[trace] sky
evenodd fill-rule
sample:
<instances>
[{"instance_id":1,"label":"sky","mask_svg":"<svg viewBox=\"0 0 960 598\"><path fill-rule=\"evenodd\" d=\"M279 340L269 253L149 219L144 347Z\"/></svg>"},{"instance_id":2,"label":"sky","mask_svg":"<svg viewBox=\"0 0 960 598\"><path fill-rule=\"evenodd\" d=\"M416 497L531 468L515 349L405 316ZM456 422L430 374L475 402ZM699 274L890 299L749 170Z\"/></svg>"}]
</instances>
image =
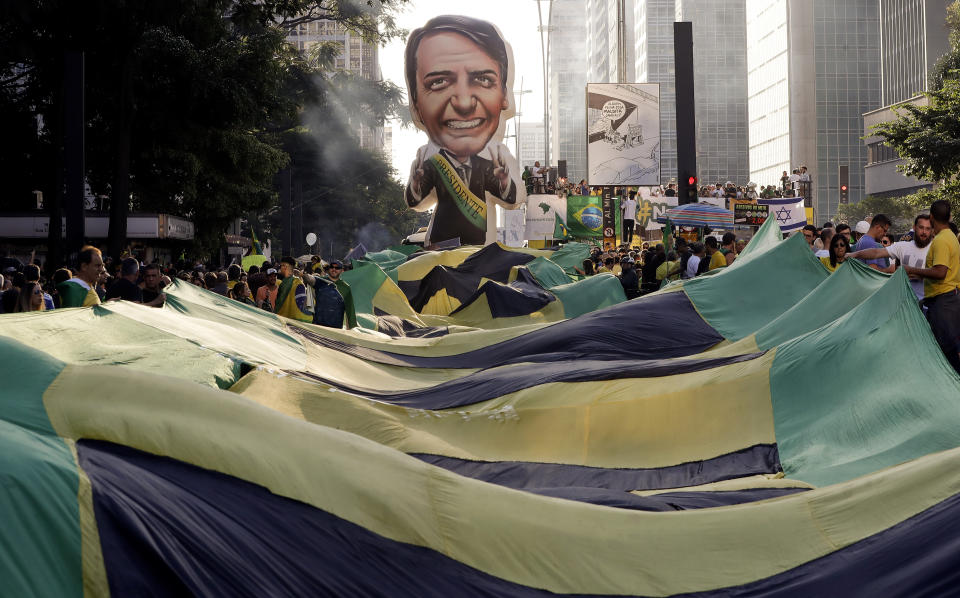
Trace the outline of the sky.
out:
<instances>
[{"instance_id":1,"label":"sky","mask_svg":"<svg viewBox=\"0 0 960 598\"><path fill-rule=\"evenodd\" d=\"M484 19L496 25L513 50L515 69L513 90L518 92L523 76L523 88L531 91L522 95L522 123L543 121L543 86L542 59L536 0L496 0L468 1L411 0L404 11L398 15L398 25L409 31L423 25L432 17L445 14L459 14ZM401 180L406 180L417 149L427 142L427 134L412 126L402 129L398 122L387 122L393 128L393 143L392 160ZM379 49L380 66L384 79L391 81L405 90L404 67L404 55L405 40L397 40ZM506 135L512 134L515 126L512 122L507 126ZM546 22L548 4L543 2L543 17ZM512 137L508 146L513 147ZM519 94L515 101L521 102Z\"/></svg>"}]
</instances>

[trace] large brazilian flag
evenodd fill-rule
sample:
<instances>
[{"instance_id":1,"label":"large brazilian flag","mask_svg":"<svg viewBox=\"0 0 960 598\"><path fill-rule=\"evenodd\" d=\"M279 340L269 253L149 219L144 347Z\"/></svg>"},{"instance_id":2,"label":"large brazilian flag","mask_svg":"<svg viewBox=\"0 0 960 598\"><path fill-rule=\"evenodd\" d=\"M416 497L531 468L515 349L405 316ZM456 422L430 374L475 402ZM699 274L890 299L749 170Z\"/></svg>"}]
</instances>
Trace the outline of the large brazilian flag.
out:
<instances>
[{"instance_id":1,"label":"large brazilian flag","mask_svg":"<svg viewBox=\"0 0 960 598\"><path fill-rule=\"evenodd\" d=\"M582 196L572 195L567 197L567 218L566 225L572 237L582 239L603 237L602 196ZM620 208L620 197L615 197L614 202L614 209L617 235L619 236L622 226Z\"/></svg>"},{"instance_id":2,"label":"large brazilian flag","mask_svg":"<svg viewBox=\"0 0 960 598\"><path fill-rule=\"evenodd\" d=\"M848 261L830 275L798 237L782 240L775 226L765 226L731 267L650 295L593 307L581 300L612 276L574 281L543 253L513 265L516 257L493 252L458 273L508 270L470 308L470 326L412 310L401 287L375 261L355 270L358 309L370 321L387 318L393 326L340 330L299 323L179 282L169 288L163 309L121 302L71 310L0 315L0 587L4 596L951 596L960 581L960 380L939 351L902 271L886 275ZM539 318L550 307L500 319L492 314L496 301L537 303L537 288L578 307L579 315ZM458 266L479 253L409 257L396 280Z\"/></svg>"}]
</instances>

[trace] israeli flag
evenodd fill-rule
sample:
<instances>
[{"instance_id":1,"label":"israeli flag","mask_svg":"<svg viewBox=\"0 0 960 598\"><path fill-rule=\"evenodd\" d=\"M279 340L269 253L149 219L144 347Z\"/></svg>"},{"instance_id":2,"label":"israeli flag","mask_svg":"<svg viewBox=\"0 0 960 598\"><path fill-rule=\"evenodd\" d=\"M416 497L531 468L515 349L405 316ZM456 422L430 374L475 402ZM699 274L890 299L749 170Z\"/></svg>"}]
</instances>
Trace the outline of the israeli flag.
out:
<instances>
[{"instance_id":1,"label":"israeli flag","mask_svg":"<svg viewBox=\"0 0 960 598\"><path fill-rule=\"evenodd\" d=\"M781 230L781 232L786 233L802 229L807 223L805 208L803 198L794 197L792 198L782 198L760 199L757 200L758 205L768 205L768 218L775 219Z\"/></svg>"}]
</instances>

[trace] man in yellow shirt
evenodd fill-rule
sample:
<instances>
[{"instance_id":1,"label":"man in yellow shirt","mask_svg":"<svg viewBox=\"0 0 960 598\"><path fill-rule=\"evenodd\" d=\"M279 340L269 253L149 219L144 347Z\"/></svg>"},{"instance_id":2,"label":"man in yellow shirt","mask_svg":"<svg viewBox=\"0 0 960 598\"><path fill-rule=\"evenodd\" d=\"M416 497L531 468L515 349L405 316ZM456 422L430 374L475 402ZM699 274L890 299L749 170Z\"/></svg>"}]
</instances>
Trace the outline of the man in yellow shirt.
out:
<instances>
[{"instance_id":1,"label":"man in yellow shirt","mask_svg":"<svg viewBox=\"0 0 960 598\"><path fill-rule=\"evenodd\" d=\"M725 256L720 252L719 245L716 238L711 236L707 236L704 243L709 266L708 265L708 270L712 270L726 266Z\"/></svg>"},{"instance_id":2,"label":"man in yellow shirt","mask_svg":"<svg viewBox=\"0 0 960 598\"><path fill-rule=\"evenodd\" d=\"M906 274L924 279L924 304L927 308L927 318L937 341L948 360L955 370L960 373L960 299L958 288L960 284L960 243L950 228L950 204L944 200L937 200L931 205L930 214L933 226L934 237L929 246L924 268L905 266Z\"/></svg>"}]
</instances>

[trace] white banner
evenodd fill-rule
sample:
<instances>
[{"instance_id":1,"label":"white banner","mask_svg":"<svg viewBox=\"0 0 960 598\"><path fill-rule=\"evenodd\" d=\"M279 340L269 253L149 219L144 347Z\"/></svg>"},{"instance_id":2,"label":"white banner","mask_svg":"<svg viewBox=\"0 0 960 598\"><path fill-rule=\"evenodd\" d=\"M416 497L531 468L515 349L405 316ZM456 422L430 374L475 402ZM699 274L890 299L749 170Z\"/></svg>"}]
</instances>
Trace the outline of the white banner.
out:
<instances>
[{"instance_id":1,"label":"white banner","mask_svg":"<svg viewBox=\"0 0 960 598\"><path fill-rule=\"evenodd\" d=\"M530 195L527 199L525 239L532 240L552 239L555 227L557 213L566 225L567 215L567 202L565 197L543 194L545 195Z\"/></svg>"},{"instance_id":2,"label":"white banner","mask_svg":"<svg viewBox=\"0 0 960 598\"><path fill-rule=\"evenodd\" d=\"M807 223L803 198L774 198L770 199L757 199L758 205L768 205L769 213L768 218L775 218L782 232L786 233L802 229Z\"/></svg>"},{"instance_id":3,"label":"white banner","mask_svg":"<svg viewBox=\"0 0 960 598\"><path fill-rule=\"evenodd\" d=\"M512 247L522 247L524 242L525 224L525 210L521 209L515 210L503 210L502 215L504 226L504 230L502 242L507 246Z\"/></svg>"}]
</instances>

